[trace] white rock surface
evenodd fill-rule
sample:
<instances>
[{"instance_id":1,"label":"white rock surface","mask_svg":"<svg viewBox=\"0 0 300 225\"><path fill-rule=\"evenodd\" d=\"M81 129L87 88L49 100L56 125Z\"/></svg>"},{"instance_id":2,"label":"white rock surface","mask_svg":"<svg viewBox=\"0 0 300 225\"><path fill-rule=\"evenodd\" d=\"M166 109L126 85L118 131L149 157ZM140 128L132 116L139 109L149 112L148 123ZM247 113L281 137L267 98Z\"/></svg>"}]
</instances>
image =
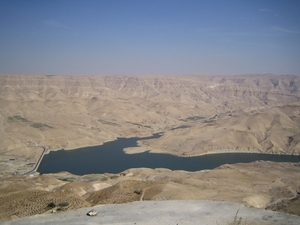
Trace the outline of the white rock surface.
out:
<instances>
[{"instance_id":1,"label":"white rock surface","mask_svg":"<svg viewBox=\"0 0 300 225\"><path fill-rule=\"evenodd\" d=\"M270 224L275 225L279 224L300 225L300 217L288 214L247 207L234 203L215 201L143 201L123 204L107 205L100 205L92 207L98 211L98 215L94 217L90 217L86 216L86 212L92 208L84 208L60 213L37 215L19 219L1 222L0 225L16 225L39 224L49 225L52 224L64 224L68 225L85 224L91 225L102 224L116 224L156 225L161 224L165 225L170 224L178 225L183 224L207 225L218 224L223 225L233 221L238 210L238 217L242 217L245 222L245 218L249 224Z\"/></svg>"}]
</instances>

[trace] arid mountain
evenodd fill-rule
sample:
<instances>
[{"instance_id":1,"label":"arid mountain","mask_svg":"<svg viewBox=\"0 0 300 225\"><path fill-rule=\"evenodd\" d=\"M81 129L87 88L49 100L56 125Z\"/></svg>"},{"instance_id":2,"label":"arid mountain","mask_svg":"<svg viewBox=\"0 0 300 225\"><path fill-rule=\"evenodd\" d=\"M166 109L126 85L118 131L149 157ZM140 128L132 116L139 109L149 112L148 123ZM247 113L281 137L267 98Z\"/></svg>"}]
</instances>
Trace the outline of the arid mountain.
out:
<instances>
[{"instance_id":1,"label":"arid mountain","mask_svg":"<svg viewBox=\"0 0 300 225\"><path fill-rule=\"evenodd\" d=\"M184 156L220 151L257 151L261 152L299 154L300 120L299 106L300 90L300 77L291 75L279 76L268 74L264 75L215 76L133 77L113 76L109 77L101 76L56 76L0 75L0 157L6 161L0 164L0 168L12 168L6 165L17 163L18 167L6 172L22 173L28 169L28 164L36 162L43 150L37 146L47 146L51 149L72 149L85 146L97 145L120 136L143 136L158 132L164 132L164 136L157 140L144 142L140 145L150 146L153 152L164 152ZM181 126L190 126L183 129L171 129Z\"/></svg>"},{"instance_id":2,"label":"arid mountain","mask_svg":"<svg viewBox=\"0 0 300 225\"><path fill-rule=\"evenodd\" d=\"M143 142L144 145L148 145L153 148L152 152L167 152L171 154L183 155L187 156L205 154L215 152L258 152L284 154L300 154L300 125L299 121L300 115L300 103L292 103L281 107L265 108L235 115L234 113L217 114L213 117L208 119L203 119L199 122L187 123L190 127L179 129L166 131L163 137L157 140L148 140ZM177 151L179 147L182 151Z\"/></svg>"},{"instance_id":3,"label":"arid mountain","mask_svg":"<svg viewBox=\"0 0 300 225\"><path fill-rule=\"evenodd\" d=\"M46 76L0 75L0 221L15 218L54 211L60 211L108 203L121 203L142 200L195 199L219 200L239 203L258 208L267 208L291 213L299 215L299 163L287 163L257 162L246 164L224 165L213 170L191 172L141 168L129 169L120 174L98 174L79 176L66 173L26 176L35 168L40 157L48 149L72 149L85 146L98 145L118 137L147 136L157 132L164 132L160 138L141 141L139 148L130 148L123 150L130 154L151 149L152 152L162 152L182 156L190 156L215 152L259 152L289 154L300 154L300 78L296 76L277 76L268 74L264 75L219 76L144 77Z\"/></svg>"}]
</instances>

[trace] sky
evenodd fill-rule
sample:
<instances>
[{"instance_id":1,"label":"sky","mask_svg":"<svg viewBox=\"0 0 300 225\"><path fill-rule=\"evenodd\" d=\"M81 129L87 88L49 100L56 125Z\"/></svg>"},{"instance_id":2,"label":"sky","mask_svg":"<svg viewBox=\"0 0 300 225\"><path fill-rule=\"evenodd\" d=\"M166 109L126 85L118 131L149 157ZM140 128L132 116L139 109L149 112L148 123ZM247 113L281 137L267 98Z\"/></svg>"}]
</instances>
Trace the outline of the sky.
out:
<instances>
[{"instance_id":1,"label":"sky","mask_svg":"<svg viewBox=\"0 0 300 225\"><path fill-rule=\"evenodd\" d=\"M212 75L263 74L267 73L300 75L300 0L294 0L50 0L0 0L0 74L33 74L56 75L124 75L129 76L162 75Z\"/></svg>"}]
</instances>

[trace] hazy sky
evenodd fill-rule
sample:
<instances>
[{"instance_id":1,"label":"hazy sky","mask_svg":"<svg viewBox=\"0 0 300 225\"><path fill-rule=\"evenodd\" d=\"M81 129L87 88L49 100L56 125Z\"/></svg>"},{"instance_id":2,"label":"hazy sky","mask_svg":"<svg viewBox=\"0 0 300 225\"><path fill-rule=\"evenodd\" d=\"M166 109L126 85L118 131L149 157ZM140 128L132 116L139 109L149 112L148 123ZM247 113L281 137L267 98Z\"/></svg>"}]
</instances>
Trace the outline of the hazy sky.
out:
<instances>
[{"instance_id":1,"label":"hazy sky","mask_svg":"<svg viewBox=\"0 0 300 225\"><path fill-rule=\"evenodd\" d=\"M265 73L300 75L300 0L293 0L194 0L45 0L0 0L0 73L37 74L101 75L191 75Z\"/></svg>"}]
</instances>

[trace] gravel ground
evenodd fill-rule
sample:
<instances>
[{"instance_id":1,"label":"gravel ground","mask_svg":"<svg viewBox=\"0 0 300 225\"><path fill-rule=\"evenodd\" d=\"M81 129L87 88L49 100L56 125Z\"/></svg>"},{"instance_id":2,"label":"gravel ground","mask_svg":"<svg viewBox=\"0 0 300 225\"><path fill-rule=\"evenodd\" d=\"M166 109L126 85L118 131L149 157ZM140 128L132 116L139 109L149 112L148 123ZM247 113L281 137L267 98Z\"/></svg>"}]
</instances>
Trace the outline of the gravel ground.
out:
<instances>
[{"instance_id":1,"label":"gravel ground","mask_svg":"<svg viewBox=\"0 0 300 225\"><path fill-rule=\"evenodd\" d=\"M247 220L247 224L270 224L275 225L279 224L300 225L300 217L288 214L247 207L234 203L215 201L144 201L142 202L135 202L123 204L105 205L99 205L92 208L85 208L58 213L38 215L7 221L0 222L1 225L16 225L39 224L49 225L52 224L64 224L68 225L85 224L93 225L94 224L128 224L137 225L164 224L162 225L172 224L177 225L182 224L213 225L211 224L227 225L234 220L235 216L238 210L238 217L242 217L243 221ZM94 208L98 212L98 216L88 217L85 213Z\"/></svg>"}]
</instances>

